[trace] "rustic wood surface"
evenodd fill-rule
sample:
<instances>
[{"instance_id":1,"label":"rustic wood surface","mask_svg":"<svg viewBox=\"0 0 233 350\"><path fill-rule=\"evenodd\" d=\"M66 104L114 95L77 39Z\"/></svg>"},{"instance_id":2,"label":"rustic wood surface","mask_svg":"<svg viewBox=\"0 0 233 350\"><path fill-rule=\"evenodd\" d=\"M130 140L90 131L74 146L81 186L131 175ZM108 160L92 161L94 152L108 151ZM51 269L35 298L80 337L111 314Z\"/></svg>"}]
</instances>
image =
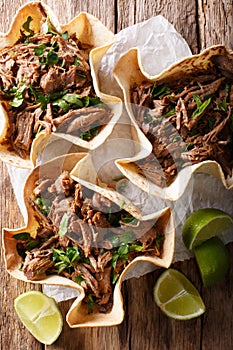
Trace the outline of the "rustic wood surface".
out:
<instances>
[{"instance_id":1,"label":"rustic wood surface","mask_svg":"<svg viewBox=\"0 0 233 350\"><path fill-rule=\"evenodd\" d=\"M152 289L156 279L162 270L158 270L139 279L135 279L125 282L123 289L125 304L125 320L120 326L107 328L79 329L70 329L65 323L63 331L58 341L50 347L45 347L35 340L20 323L13 309L13 300L19 294L27 290L40 289L40 287L15 280L5 272L2 249L0 255L0 273L1 277L0 288L1 293L0 308L0 350L15 350L28 349L39 350L48 348L52 350L64 349L71 350L120 350L150 350L154 349L191 350L201 349L206 350L233 350L233 253L233 245L229 244L229 248L232 256L231 267L228 278L216 286L206 289L202 289L196 265L193 260L175 264L175 267L184 272L195 284L201 292L208 311L200 318L184 322L172 320L163 315L153 302ZM143 0L48 0L44 2L51 6L62 23L69 20L81 11L86 11L96 16L111 30L116 32L128 26L159 14L163 15L168 19L187 41L194 54L213 44L224 44L233 50L233 39L231 29L233 21L233 5L232 0ZM1 227L18 227L24 224L16 202L5 164L0 163L0 172L1 176L0 187L1 194L0 221ZM0 31L6 31L16 10L27 1L21 0L1 0L0 5ZM71 301L60 303L62 311L64 316L70 305Z\"/></svg>"}]
</instances>

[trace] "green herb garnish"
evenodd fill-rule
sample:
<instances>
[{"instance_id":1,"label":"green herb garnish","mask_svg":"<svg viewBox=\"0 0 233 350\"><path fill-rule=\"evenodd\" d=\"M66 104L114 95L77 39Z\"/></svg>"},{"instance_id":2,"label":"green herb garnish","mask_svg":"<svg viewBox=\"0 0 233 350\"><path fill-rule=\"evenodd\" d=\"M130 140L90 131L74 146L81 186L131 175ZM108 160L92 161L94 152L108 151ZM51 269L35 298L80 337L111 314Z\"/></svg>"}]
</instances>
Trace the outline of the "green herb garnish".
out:
<instances>
[{"instance_id":1,"label":"green herb garnish","mask_svg":"<svg viewBox=\"0 0 233 350\"><path fill-rule=\"evenodd\" d=\"M59 58L58 54L55 51L51 50L49 51L48 52L46 58L46 63L49 65L53 66L53 65L58 63L59 62Z\"/></svg>"},{"instance_id":2,"label":"green herb garnish","mask_svg":"<svg viewBox=\"0 0 233 350\"><path fill-rule=\"evenodd\" d=\"M62 218L60 222L58 234L60 236L64 236L67 232L68 227L69 217L67 213L64 213Z\"/></svg>"},{"instance_id":3,"label":"green herb garnish","mask_svg":"<svg viewBox=\"0 0 233 350\"><path fill-rule=\"evenodd\" d=\"M122 213L121 220L122 222L127 224L136 225L138 221L135 217L128 213L124 213L123 215Z\"/></svg>"},{"instance_id":4,"label":"green herb garnish","mask_svg":"<svg viewBox=\"0 0 233 350\"><path fill-rule=\"evenodd\" d=\"M38 207L41 213L45 215L48 215L50 209L51 203L52 202L48 199L46 199L42 197L37 197L34 201L35 203Z\"/></svg>"},{"instance_id":5,"label":"green herb garnish","mask_svg":"<svg viewBox=\"0 0 233 350\"><path fill-rule=\"evenodd\" d=\"M34 51L37 56L40 56L44 54L42 53L44 53L46 49L46 45L42 44L42 45L37 46L39 47L34 48Z\"/></svg>"},{"instance_id":6,"label":"green herb garnish","mask_svg":"<svg viewBox=\"0 0 233 350\"><path fill-rule=\"evenodd\" d=\"M69 36L68 31L66 31L62 34L62 38L66 40L70 39L69 38Z\"/></svg>"},{"instance_id":7,"label":"green herb garnish","mask_svg":"<svg viewBox=\"0 0 233 350\"><path fill-rule=\"evenodd\" d=\"M119 273L113 273L112 284L115 284L117 281L120 275Z\"/></svg>"},{"instance_id":8,"label":"green herb garnish","mask_svg":"<svg viewBox=\"0 0 233 350\"><path fill-rule=\"evenodd\" d=\"M50 33L56 35L60 34L59 33L55 31L51 24L49 16L48 15L46 20L42 25L42 30L43 34L47 34Z\"/></svg>"},{"instance_id":9,"label":"green herb garnish","mask_svg":"<svg viewBox=\"0 0 233 350\"><path fill-rule=\"evenodd\" d=\"M34 35L34 31L31 29L30 28L30 24L33 20L34 19L30 16L28 16L26 22L22 25L24 26L22 26L24 30L30 34L30 36L33 36Z\"/></svg>"},{"instance_id":10,"label":"green herb garnish","mask_svg":"<svg viewBox=\"0 0 233 350\"><path fill-rule=\"evenodd\" d=\"M13 235L13 238L17 240L30 240L31 237L29 233L27 232L23 232L21 233L20 233Z\"/></svg>"},{"instance_id":11,"label":"green herb garnish","mask_svg":"<svg viewBox=\"0 0 233 350\"><path fill-rule=\"evenodd\" d=\"M155 239L155 243L156 247L160 250L163 244L164 240L164 235L162 234L158 234L160 235L157 235Z\"/></svg>"},{"instance_id":12,"label":"green herb garnish","mask_svg":"<svg viewBox=\"0 0 233 350\"><path fill-rule=\"evenodd\" d=\"M175 115L176 111L175 108L172 108L171 110L161 116L162 118L171 117L169 116Z\"/></svg>"},{"instance_id":13,"label":"green herb garnish","mask_svg":"<svg viewBox=\"0 0 233 350\"><path fill-rule=\"evenodd\" d=\"M89 301L87 302L88 310L88 314L92 313L93 312L93 308L96 304L96 303L93 298L92 294L88 294L88 297Z\"/></svg>"},{"instance_id":14,"label":"green herb garnish","mask_svg":"<svg viewBox=\"0 0 233 350\"><path fill-rule=\"evenodd\" d=\"M66 269L69 273L73 272L77 263L80 259L80 255L79 248L76 246L72 247L67 247L65 251L61 249L59 249L53 248L53 256L52 258L54 262L54 267L58 270L58 274L59 274L64 270Z\"/></svg>"},{"instance_id":15,"label":"green herb garnish","mask_svg":"<svg viewBox=\"0 0 233 350\"><path fill-rule=\"evenodd\" d=\"M74 65L77 66L79 66L79 58L80 57L76 56L74 61Z\"/></svg>"},{"instance_id":16,"label":"green herb garnish","mask_svg":"<svg viewBox=\"0 0 233 350\"><path fill-rule=\"evenodd\" d=\"M82 284L80 283L86 280L80 275L79 276L75 276L75 281L80 285Z\"/></svg>"},{"instance_id":17,"label":"green herb garnish","mask_svg":"<svg viewBox=\"0 0 233 350\"><path fill-rule=\"evenodd\" d=\"M209 105L211 101L211 97L210 97L206 100L203 102L202 101L200 97L201 96L195 95L193 95L193 98L197 105L197 109L193 112L192 118L194 119L198 117L203 114L203 113Z\"/></svg>"},{"instance_id":18,"label":"green herb garnish","mask_svg":"<svg viewBox=\"0 0 233 350\"><path fill-rule=\"evenodd\" d=\"M125 200L123 200L125 199L121 200L120 205L119 206L121 210L123 208L125 204Z\"/></svg>"},{"instance_id":19,"label":"green herb garnish","mask_svg":"<svg viewBox=\"0 0 233 350\"><path fill-rule=\"evenodd\" d=\"M162 84L157 86L155 82L151 91L152 98L159 97L161 98L165 96L170 94L171 91L170 88L169 88L167 83Z\"/></svg>"},{"instance_id":20,"label":"green herb garnish","mask_svg":"<svg viewBox=\"0 0 233 350\"><path fill-rule=\"evenodd\" d=\"M144 116L144 120L146 124L147 124L155 122L154 118L149 114L147 114Z\"/></svg>"},{"instance_id":21,"label":"green herb garnish","mask_svg":"<svg viewBox=\"0 0 233 350\"><path fill-rule=\"evenodd\" d=\"M14 93L14 97L12 101L9 102L9 104L13 107L17 108L21 106L22 105L24 101L24 97L23 95L24 91L28 88L27 87L23 82L19 88L15 87L14 91L12 88L12 92L15 91Z\"/></svg>"},{"instance_id":22,"label":"green herb garnish","mask_svg":"<svg viewBox=\"0 0 233 350\"><path fill-rule=\"evenodd\" d=\"M87 141L94 137L98 134L99 130L99 126L97 126L92 128L88 131L84 132L79 135L80 138L84 140L88 140Z\"/></svg>"}]
</instances>

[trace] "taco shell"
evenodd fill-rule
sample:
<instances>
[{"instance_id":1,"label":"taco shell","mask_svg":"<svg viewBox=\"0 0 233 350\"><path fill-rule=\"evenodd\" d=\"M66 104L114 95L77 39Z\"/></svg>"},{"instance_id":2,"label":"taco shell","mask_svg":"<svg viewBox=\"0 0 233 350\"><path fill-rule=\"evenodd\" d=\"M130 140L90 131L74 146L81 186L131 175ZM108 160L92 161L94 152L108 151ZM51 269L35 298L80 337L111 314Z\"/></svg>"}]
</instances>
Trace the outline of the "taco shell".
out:
<instances>
[{"instance_id":1,"label":"taco shell","mask_svg":"<svg viewBox=\"0 0 233 350\"><path fill-rule=\"evenodd\" d=\"M104 195L107 198L117 203L124 198L110 190L106 187L102 189L98 181L98 185L92 184L78 177L78 164L81 164L82 174L88 173L88 168L91 164L90 158L86 158L86 153L77 153L59 157L42 165L35 168L29 176L26 182L24 191L25 201L28 213L28 219L25 227L13 230L7 229L3 229L3 238L5 262L7 271L15 278L28 282L70 287L76 289L79 293L79 295L72 305L66 316L66 319L70 327L74 328L81 327L91 327L110 326L120 324L124 318L124 310L123 299L121 291L123 281L130 269L137 271L137 262L149 262L156 266L168 268L172 262L174 250L175 232L172 214L170 209L166 208L155 214L145 217L141 217L139 210L129 203L126 203L125 209L140 220L142 225L150 225L150 220L165 236L163 246L162 256L158 257L144 256L139 256L132 260L122 272L115 286L113 294L113 305L111 310L106 313L101 313L95 312L88 314L82 302L85 296L84 289L78 284L67 278L56 275L44 276L42 279L34 281L29 280L20 269L22 260L17 251L16 244L16 240L12 235L27 231L31 236L35 237L38 224L32 207L27 203L27 199L31 194L39 177L46 178L46 174L55 179L64 169L71 173L71 177L94 191Z\"/></svg>"},{"instance_id":2,"label":"taco shell","mask_svg":"<svg viewBox=\"0 0 233 350\"><path fill-rule=\"evenodd\" d=\"M166 200L174 201L180 198L187 187L194 172L205 173L214 176L220 180L227 189L233 188L233 176L229 177L225 177L221 165L215 161L208 160L195 164L187 166L178 172L177 176L171 184L165 187L160 187L139 173L134 162L143 159L142 154L147 157L152 151L152 146L148 139L140 129L136 121L133 111L130 94L131 88L135 85L139 85L143 82L147 82L159 84L168 83L174 81L180 77L184 78L199 72L206 72L214 63L210 60L215 56L233 56L232 52L229 52L222 44L205 49L202 53L185 58L180 61L175 63L158 75L152 76L146 73L142 63L139 49L135 48L130 49L118 62L114 69L114 75L123 92L127 110L134 127L140 135L141 149L133 158L116 160L116 164L120 171L131 181L143 190L156 196L158 196Z\"/></svg>"}]
</instances>

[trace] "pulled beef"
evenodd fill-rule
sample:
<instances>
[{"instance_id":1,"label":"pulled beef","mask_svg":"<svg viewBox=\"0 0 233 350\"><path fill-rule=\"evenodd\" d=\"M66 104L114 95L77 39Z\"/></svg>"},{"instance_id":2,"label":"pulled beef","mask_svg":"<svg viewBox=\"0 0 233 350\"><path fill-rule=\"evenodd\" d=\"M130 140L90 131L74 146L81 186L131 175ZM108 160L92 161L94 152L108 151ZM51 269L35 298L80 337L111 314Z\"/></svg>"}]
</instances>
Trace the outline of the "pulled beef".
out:
<instances>
[{"instance_id":1,"label":"pulled beef","mask_svg":"<svg viewBox=\"0 0 233 350\"><path fill-rule=\"evenodd\" d=\"M226 57L213 56L212 60L215 66L207 71L201 72L198 76L190 75L177 80L169 81L159 85L144 81L140 86L131 86L131 100L136 120L142 131L151 143L153 149L151 155L146 158L135 163L138 172L156 184L161 187L169 186L174 180L180 170L189 165L199 163L206 160L214 160L220 164L226 177L232 176L233 162L233 124L232 113L233 101L232 54Z\"/></svg>"},{"instance_id":2,"label":"pulled beef","mask_svg":"<svg viewBox=\"0 0 233 350\"><path fill-rule=\"evenodd\" d=\"M89 141L98 134L101 129L112 118L112 112L105 105L101 104L94 91L87 52L92 48L88 48L84 51L78 39L73 36L67 40L57 34L43 34L39 33L27 38L28 42L24 42L24 37L14 46L3 49L0 53L0 100L4 101L10 121L6 139L10 149L14 150L20 157L25 158L29 157L32 141L43 128L47 134L55 132L58 126L61 132L68 132ZM94 107L97 103L99 107Z\"/></svg>"},{"instance_id":3,"label":"pulled beef","mask_svg":"<svg viewBox=\"0 0 233 350\"><path fill-rule=\"evenodd\" d=\"M43 250L39 249L35 249L31 251L27 251L25 260L23 268L23 271L26 277L30 280L36 280L40 279L44 275L46 271L53 267L54 263L51 259L53 253L52 249Z\"/></svg>"},{"instance_id":4,"label":"pulled beef","mask_svg":"<svg viewBox=\"0 0 233 350\"><path fill-rule=\"evenodd\" d=\"M111 310L113 302L113 291L115 282L124 269L135 257L142 255L161 256L163 249L162 244L158 245L158 233L153 223L125 226L123 222L125 216L130 218L129 214L112 202L98 193L93 192L71 178L68 172L64 171L61 175L54 179L44 177L35 182L33 197L28 199L28 203L32 206L38 223L37 236L33 238L28 234L18 237L17 248L24 261L22 270L29 280L38 280L50 274L59 274L80 284L85 290L85 295L84 303L88 303L88 313L92 305L99 312L107 312Z\"/></svg>"}]
</instances>

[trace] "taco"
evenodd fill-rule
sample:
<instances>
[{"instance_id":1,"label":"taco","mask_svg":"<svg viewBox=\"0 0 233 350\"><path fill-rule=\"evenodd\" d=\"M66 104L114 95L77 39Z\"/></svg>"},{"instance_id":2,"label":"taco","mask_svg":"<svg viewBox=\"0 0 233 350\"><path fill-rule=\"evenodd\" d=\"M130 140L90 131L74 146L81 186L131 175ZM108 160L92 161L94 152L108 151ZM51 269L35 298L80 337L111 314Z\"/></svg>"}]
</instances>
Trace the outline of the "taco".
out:
<instances>
[{"instance_id":1,"label":"taco","mask_svg":"<svg viewBox=\"0 0 233 350\"><path fill-rule=\"evenodd\" d=\"M82 167L86 166L84 154L75 153L60 157L35 168L26 181L24 193L28 216L27 224L24 228L13 230L3 229L3 237L6 267L8 272L15 277L28 282L55 285L65 285L76 289L80 294L67 314L67 321L71 327L109 326L121 323L124 316L123 301L121 293L121 285L126 274L139 262L149 262L157 266L169 267L173 258L175 235L171 211L168 207L149 217L141 217L139 210L123 196L116 193L113 189L103 188L99 186L77 178L77 167L72 171L76 162L82 162Z\"/></svg>"},{"instance_id":2,"label":"taco","mask_svg":"<svg viewBox=\"0 0 233 350\"><path fill-rule=\"evenodd\" d=\"M91 15L86 13L81 13L66 25L60 25L49 7L40 2L31 2L22 7L18 12L12 23L10 30L6 34L0 33L0 157L5 161L19 167L32 168L35 163L37 155L46 144L45 138L52 133L58 137L62 137L86 149L93 149L99 146L109 135L120 114L121 107L117 98L100 93L95 75L91 68L90 53L92 49L112 41L114 36L101 22Z\"/></svg>"},{"instance_id":3,"label":"taco","mask_svg":"<svg viewBox=\"0 0 233 350\"><path fill-rule=\"evenodd\" d=\"M139 52L136 48L128 51L119 61L114 70L115 77L123 90L128 112L139 136L141 144L144 149L144 159L140 154L131 159L117 161L118 167L130 180L145 190L170 200L176 200L181 196L194 171L212 174L221 179L226 188L231 188L233 184L233 75L233 54L223 46L219 45L207 49L198 55L194 55L174 64L157 76L150 76L144 71Z\"/></svg>"}]
</instances>

